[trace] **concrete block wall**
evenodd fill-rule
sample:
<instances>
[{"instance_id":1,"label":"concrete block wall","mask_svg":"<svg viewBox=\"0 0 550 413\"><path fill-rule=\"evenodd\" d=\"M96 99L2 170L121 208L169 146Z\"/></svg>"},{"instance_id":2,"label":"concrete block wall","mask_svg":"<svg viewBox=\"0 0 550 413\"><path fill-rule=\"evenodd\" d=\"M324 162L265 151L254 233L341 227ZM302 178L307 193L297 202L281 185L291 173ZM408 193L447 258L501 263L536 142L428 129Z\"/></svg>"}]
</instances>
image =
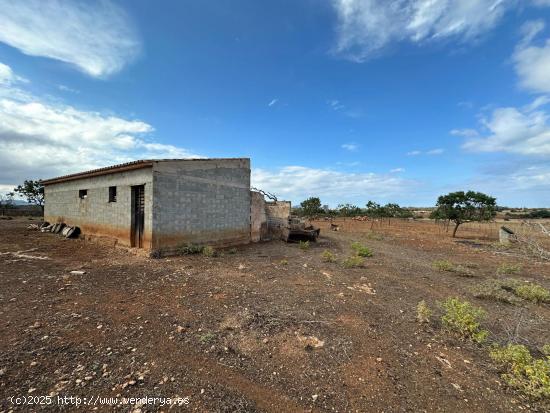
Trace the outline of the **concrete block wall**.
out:
<instances>
[{"instance_id":1,"label":"concrete block wall","mask_svg":"<svg viewBox=\"0 0 550 413\"><path fill-rule=\"evenodd\" d=\"M151 167L139 169L51 184L45 185L45 204L44 219L50 222L64 222L68 225L74 225L79 226L85 235L92 235L110 238L125 246L130 246L131 224L131 186L138 185L145 185L145 211L143 244L145 248L150 248L152 240L152 216L153 176ZM109 186L117 186L117 202L109 202ZM87 199L79 199L80 189L87 189Z\"/></svg>"},{"instance_id":2,"label":"concrete block wall","mask_svg":"<svg viewBox=\"0 0 550 413\"><path fill-rule=\"evenodd\" d=\"M250 242L251 221L250 212L251 201L250 188L250 159L219 159L180 161L165 161L155 162L153 166L153 249L168 249L192 243L219 246L237 245Z\"/></svg>"}]
</instances>

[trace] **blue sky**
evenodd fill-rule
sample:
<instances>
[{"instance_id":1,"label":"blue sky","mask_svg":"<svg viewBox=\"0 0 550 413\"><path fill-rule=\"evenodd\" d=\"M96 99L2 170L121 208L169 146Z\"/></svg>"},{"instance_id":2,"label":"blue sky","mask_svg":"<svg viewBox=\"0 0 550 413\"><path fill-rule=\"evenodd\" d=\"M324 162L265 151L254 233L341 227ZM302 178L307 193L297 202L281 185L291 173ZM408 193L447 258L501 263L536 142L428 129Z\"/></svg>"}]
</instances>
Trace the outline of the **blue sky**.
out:
<instances>
[{"instance_id":1,"label":"blue sky","mask_svg":"<svg viewBox=\"0 0 550 413\"><path fill-rule=\"evenodd\" d=\"M550 0L384 0L178 1L0 1L0 191L6 191L26 178L44 178L141 158L186 157L251 157L253 184L296 203L309 196L318 196L328 205L349 202L362 206L370 199L419 206L432 206L440 193L471 188L495 195L501 205L544 207L550 206Z\"/></svg>"}]
</instances>

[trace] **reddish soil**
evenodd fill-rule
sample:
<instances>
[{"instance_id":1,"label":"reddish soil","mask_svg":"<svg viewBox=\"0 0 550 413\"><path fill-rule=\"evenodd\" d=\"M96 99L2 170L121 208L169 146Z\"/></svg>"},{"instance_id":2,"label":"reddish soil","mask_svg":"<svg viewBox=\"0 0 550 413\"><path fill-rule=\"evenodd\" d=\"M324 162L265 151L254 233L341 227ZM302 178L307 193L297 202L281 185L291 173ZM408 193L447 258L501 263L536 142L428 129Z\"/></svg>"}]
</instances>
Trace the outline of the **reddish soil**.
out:
<instances>
[{"instance_id":1,"label":"reddish soil","mask_svg":"<svg viewBox=\"0 0 550 413\"><path fill-rule=\"evenodd\" d=\"M13 396L189 397L186 406L132 405L118 406L117 411L284 412L395 412L399 411L484 412L549 411L549 402L529 400L504 384L489 357L487 348L459 338L441 328L439 302L452 295L464 298L488 311L484 327L490 331L492 341L525 343L533 352L550 341L550 305L514 305L475 298L470 290L483 279L493 278L500 263L522 263L521 272L512 277L534 281L550 289L550 265L519 255L504 255L492 246L492 239L479 239L471 232L456 240L420 224L380 226L371 231L369 223L349 222L338 232L329 231L324 221L321 239L307 250L277 241L246 246L218 257L189 256L152 259L135 252L25 229L28 219L0 220L0 411L73 411L75 407L53 403L48 406L16 406L8 399ZM375 256L366 259L365 268L344 269L340 261L349 255L351 241L360 241L372 249ZM472 270L472 278L432 269L432 261L445 258ZM429 325L416 322L416 304L424 299L435 312ZM320 256L326 248L334 253L340 262L326 264ZM113 411L113 406L99 405L97 411ZM85 274L71 274L71 270L83 270Z\"/></svg>"}]
</instances>

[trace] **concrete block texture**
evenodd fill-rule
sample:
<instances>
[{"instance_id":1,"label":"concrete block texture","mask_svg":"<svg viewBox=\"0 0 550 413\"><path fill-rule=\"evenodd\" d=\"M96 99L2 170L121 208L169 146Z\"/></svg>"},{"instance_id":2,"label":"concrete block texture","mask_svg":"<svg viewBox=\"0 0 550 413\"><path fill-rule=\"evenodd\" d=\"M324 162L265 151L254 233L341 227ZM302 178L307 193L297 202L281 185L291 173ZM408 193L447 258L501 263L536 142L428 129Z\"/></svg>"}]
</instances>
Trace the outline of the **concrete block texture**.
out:
<instances>
[{"instance_id":1,"label":"concrete block texture","mask_svg":"<svg viewBox=\"0 0 550 413\"><path fill-rule=\"evenodd\" d=\"M93 170L69 181L61 179L45 185L45 219L51 222L62 222L80 227L85 236L94 235L110 238L125 246L131 246L132 207L131 186L145 185L145 197L143 247L147 249L168 249L192 243L216 246L236 245L251 242L251 228L250 160L242 158L232 159L174 160L142 161L148 164L138 169L118 171L116 167L92 176ZM109 186L117 186L116 202L109 202ZM87 190L87 196L83 199L79 197L79 190Z\"/></svg>"},{"instance_id":2,"label":"concrete block texture","mask_svg":"<svg viewBox=\"0 0 550 413\"><path fill-rule=\"evenodd\" d=\"M250 159L210 159L188 161L164 161L153 164L153 249L168 249L192 243L219 246L237 245L250 242L251 228Z\"/></svg>"},{"instance_id":3,"label":"concrete block texture","mask_svg":"<svg viewBox=\"0 0 550 413\"><path fill-rule=\"evenodd\" d=\"M131 187L135 185L145 185L144 248L150 248L152 237L152 214L153 180L152 167L85 178L45 185L45 204L44 219L50 222L63 222L68 225L79 226L84 235L88 235L115 238L120 245L130 246L131 218ZM116 202L109 202L109 186L117 186L117 193ZM83 199L79 198L79 190L87 190L87 196Z\"/></svg>"}]
</instances>

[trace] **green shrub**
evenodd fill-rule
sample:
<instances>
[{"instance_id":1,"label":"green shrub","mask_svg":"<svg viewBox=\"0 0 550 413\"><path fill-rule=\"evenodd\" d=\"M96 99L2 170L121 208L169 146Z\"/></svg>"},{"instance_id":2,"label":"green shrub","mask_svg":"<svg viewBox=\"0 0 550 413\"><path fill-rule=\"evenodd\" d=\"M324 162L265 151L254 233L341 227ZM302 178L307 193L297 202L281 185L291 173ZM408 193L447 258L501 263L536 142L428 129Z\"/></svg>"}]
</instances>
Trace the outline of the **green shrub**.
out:
<instances>
[{"instance_id":1,"label":"green shrub","mask_svg":"<svg viewBox=\"0 0 550 413\"><path fill-rule=\"evenodd\" d=\"M474 274L471 269L461 265L456 265L448 260L435 260L432 264L433 268L439 271L452 272L459 276L468 277L474 277Z\"/></svg>"},{"instance_id":2,"label":"green shrub","mask_svg":"<svg viewBox=\"0 0 550 413\"><path fill-rule=\"evenodd\" d=\"M288 265L288 260L286 259L282 259L280 262L281 265Z\"/></svg>"},{"instance_id":3,"label":"green shrub","mask_svg":"<svg viewBox=\"0 0 550 413\"><path fill-rule=\"evenodd\" d=\"M231 255L237 254L237 249L235 248L231 248L227 250L227 253Z\"/></svg>"},{"instance_id":4,"label":"green shrub","mask_svg":"<svg viewBox=\"0 0 550 413\"><path fill-rule=\"evenodd\" d=\"M310 247L310 242L308 241L299 241L299 248L302 250L308 250Z\"/></svg>"},{"instance_id":5,"label":"green shrub","mask_svg":"<svg viewBox=\"0 0 550 413\"><path fill-rule=\"evenodd\" d=\"M550 356L550 344L546 344L542 347L541 352L546 356Z\"/></svg>"},{"instance_id":6,"label":"green shrub","mask_svg":"<svg viewBox=\"0 0 550 413\"><path fill-rule=\"evenodd\" d=\"M537 303L546 302L550 302L550 291L541 286L537 284L525 284L518 286L514 289L514 293L521 298L530 301Z\"/></svg>"},{"instance_id":7,"label":"green shrub","mask_svg":"<svg viewBox=\"0 0 550 413\"><path fill-rule=\"evenodd\" d=\"M423 300L418 303L417 308L416 307L417 314L416 318L418 322L423 323L428 323L432 314L432 310L429 308L424 300Z\"/></svg>"},{"instance_id":8,"label":"green shrub","mask_svg":"<svg viewBox=\"0 0 550 413\"><path fill-rule=\"evenodd\" d=\"M218 254L217 253L211 246L205 246L202 248L202 252L203 256L208 257L214 257Z\"/></svg>"},{"instance_id":9,"label":"green shrub","mask_svg":"<svg viewBox=\"0 0 550 413\"><path fill-rule=\"evenodd\" d=\"M206 333L205 333L199 336L199 341L202 343L206 344L212 342L216 337L217 336L213 333L210 332Z\"/></svg>"},{"instance_id":10,"label":"green shrub","mask_svg":"<svg viewBox=\"0 0 550 413\"><path fill-rule=\"evenodd\" d=\"M360 256L356 255L348 257L342 263L345 268L353 268L362 267L364 264L364 259Z\"/></svg>"},{"instance_id":11,"label":"green shrub","mask_svg":"<svg viewBox=\"0 0 550 413\"><path fill-rule=\"evenodd\" d=\"M373 254L371 250L367 247L357 242L352 242L351 247L355 252L357 256L364 257L371 257Z\"/></svg>"},{"instance_id":12,"label":"green shrub","mask_svg":"<svg viewBox=\"0 0 550 413\"><path fill-rule=\"evenodd\" d=\"M184 244L186 245L181 245L177 247L176 252L181 255L189 255L202 253L204 248L203 246L195 244Z\"/></svg>"},{"instance_id":13,"label":"green shrub","mask_svg":"<svg viewBox=\"0 0 550 413\"><path fill-rule=\"evenodd\" d=\"M448 298L442 305L445 312L441 319L444 326L450 331L458 333L461 337L470 339L478 343L484 342L488 335L488 331L480 329L480 322L486 315L484 310L474 306L467 301L462 301L458 298Z\"/></svg>"},{"instance_id":14,"label":"green shrub","mask_svg":"<svg viewBox=\"0 0 550 413\"><path fill-rule=\"evenodd\" d=\"M510 275L519 273L521 271L522 265L520 264L515 264L501 263L497 269L496 273L498 274L496 275Z\"/></svg>"},{"instance_id":15,"label":"green shrub","mask_svg":"<svg viewBox=\"0 0 550 413\"><path fill-rule=\"evenodd\" d=\"M489 279L472 288L472 292L476 298L489 299L511 304L518 304L522 302L514 293L514 289L516 285L521 284L518 280L508 279Z\"/></svg>"},{"instance_id":16,"label":"green shrub","mask_svg":"<svg viewBox=\"0 0 550 413\"><path fill-rule=\"evenodd\" d=\"M437 270L440 271L453 271L455 267L453 263L448 260L437 260L432 263L432 267Z\"/></svg>"},{"instance_id":17,"label":"green shrub","mask_svg":"<svg viewBox=\"0 0 550 413\"><path fill-rule=\"evenodd\" d=\"M535 398L546 397L550 397L550 356L540 359L533 359L528 349L523 345L508 344L506 347L496 347L491 350L490 357L506 371L501 376L506 383L512 387L516 388L526 395Z\"/></svg>"},{"instance_id":18,"label":"green shrub","mask_svg":"<svg viewBox=\"0 0 550 413\"><path fill-rule=\"evenodd\" d=\"M328 250L324 250L322 254L322 260L325 262L336 262L336 258L334 254L330 251Z\"/></svg>"}]
</instances>

